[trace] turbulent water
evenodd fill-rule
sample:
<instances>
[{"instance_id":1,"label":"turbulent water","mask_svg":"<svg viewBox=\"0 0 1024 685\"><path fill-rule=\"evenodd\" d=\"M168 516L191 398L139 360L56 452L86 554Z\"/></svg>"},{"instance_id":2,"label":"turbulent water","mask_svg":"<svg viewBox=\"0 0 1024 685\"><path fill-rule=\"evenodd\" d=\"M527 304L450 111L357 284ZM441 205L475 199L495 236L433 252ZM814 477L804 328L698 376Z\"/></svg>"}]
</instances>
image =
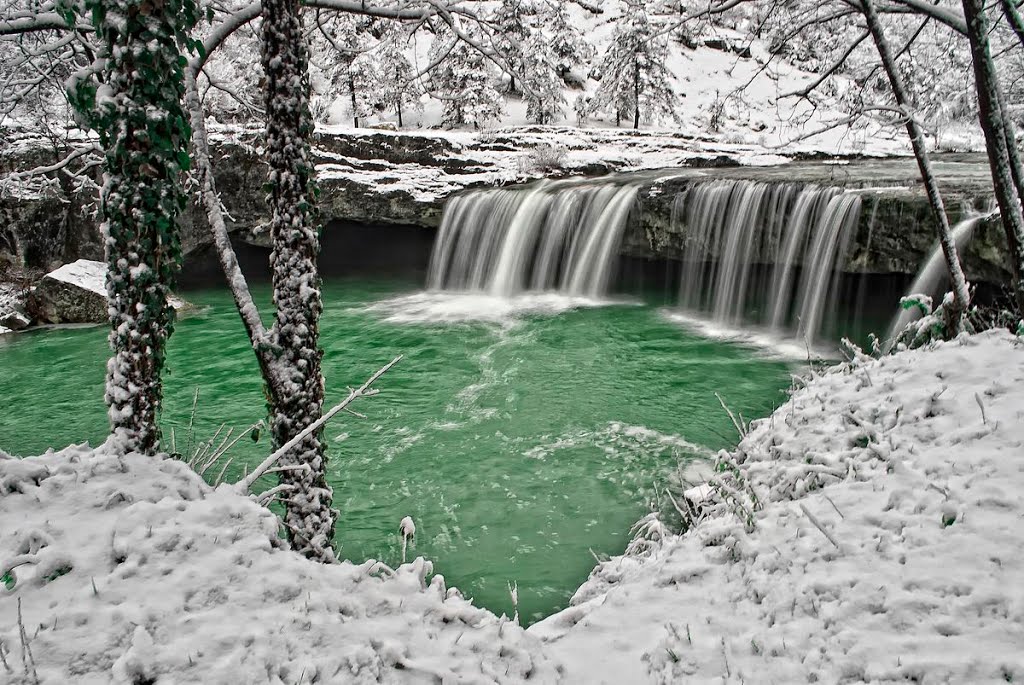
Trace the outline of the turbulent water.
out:
<instances>
[{"instance_id":1,"label":"turbulent water","mask_svg":"<svg viewBox=\"0 0 1024 685\"><path fill-rule=\"evenodd\" d=\"M398 353L406 358L378 384L383 393L355 407L368 418L341 416L329 425L330 475L341 514L337 531L342 556L355 560L373 557L395 564L399 559L398 523L405 514L414 517L419 535L413 553L433 559L437 571L487 608L512 613L507 582L518 582L521 615L529 622L564 605L594 564L593 554L614 554L623 550L631 524L646 512L667 474L681 461L733 444L736 436L714 393L747 418L764 416L783 399L780 390L788 384L788 366L734 345L698 338L670 322L658 308L637 302L596 307L588 300L553 294L495 298L483 293L468 295L417 292L411 283L327 282L322 330L328 401L335 401ZM75 442L102 440L107 426L101 397L106 349L104 328L46 330L0 339L0 448L27 455ZM189 293L202 310L180 322L170 344L163 429L183 451L190 442L187 430L195 388L200 388L193 441L210 438L222 423L240 430L263 417L264 402L258 370L227 292ZM245 440L234 449L233 473L266 455L269 445ZM267 303L266 289L256 294Z\"/></svg>"}]
</instances>

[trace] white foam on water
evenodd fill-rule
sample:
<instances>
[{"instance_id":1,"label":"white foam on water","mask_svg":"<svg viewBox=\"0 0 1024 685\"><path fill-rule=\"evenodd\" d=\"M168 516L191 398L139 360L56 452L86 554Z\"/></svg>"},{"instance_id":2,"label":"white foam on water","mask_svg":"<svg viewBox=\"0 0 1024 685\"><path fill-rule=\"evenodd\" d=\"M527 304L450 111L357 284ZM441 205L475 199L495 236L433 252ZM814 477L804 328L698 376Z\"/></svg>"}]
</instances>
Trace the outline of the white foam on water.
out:
<instances>
[{"instance_id":1,"label":"white foam on water","mask_svg":"<svg viewBox=\"0 0 1024 685\"><path fill-rule=\"evenodd\" d=\"M731 326L688 312L663 308L660 312L667 321L681 326L703 337L732 342L750 347L761 352L768 357L775 357L785 360L830 359L837 358L837 351L820 345L812 345L776 329L752 326Z\"/></svg>"},{"instance_id":2,"label":"white foam on water","mask_svg":"<svg viewBox=\"0 0 1024 685\"><path fill-rule=\"evenodd\" d=\"M425 291L381 301L368 306L361 310L381 316L389 323L421 324L491 323L506 326L515 324L522 318L532 316L553 316L577 309L598 307L624 303L623 302L580 296L571 296L552 292L526 293L510 296L501 296L478 292L451 292Z\"/></svg>"}]
</instances>

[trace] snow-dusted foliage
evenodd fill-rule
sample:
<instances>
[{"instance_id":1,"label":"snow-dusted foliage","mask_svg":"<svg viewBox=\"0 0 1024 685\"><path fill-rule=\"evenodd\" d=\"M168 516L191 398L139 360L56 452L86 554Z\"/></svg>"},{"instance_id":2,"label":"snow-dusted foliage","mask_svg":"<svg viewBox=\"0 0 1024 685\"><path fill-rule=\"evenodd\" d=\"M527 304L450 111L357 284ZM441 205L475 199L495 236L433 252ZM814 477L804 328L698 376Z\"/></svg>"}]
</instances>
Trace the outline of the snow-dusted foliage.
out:
<instances>
[{"instance_id":1,"label":"snow-dusted foliage","mask_svg":"<svg viewBox=\"0 0 1024 685\"><path fill-rule=\"evenodd\" d=\"M542 27L549 36L549 44L556 70L564 78L573 70L583 71L595 55L595 50L569 15L566 3L559 0L549 0L545 4L541 15Z\"/></svg>"},{"instance_id":2,"label":"snow-dusted foliage","mask_svg":"<svg viewBox=\"0 0 1024 685\"><path fill-rule=\"evenodd\" d=\"M431 61L439 60L439 65L432 73L430 82L432 89L444 103L442 122L445 126L452 127L472 125L476 130L500 118L504 105L504 99L495 87L495 70L492 64L476 49L458 38L449 30L439 30L431 49Z\"/></svg>"},{"instance_id":3,"label":"snow-dusted foliage","mask_svg":"<svg viewBox=\"0 0 1024 685\"><path fill-rule=\"evenodd\" d=\"M311 102L316 119L321 120L327 116L331 103L341 97L347 102L354 126L358 127L362 119L370 115L374 110L375 91L379 88L379 79L375 57L367 53L371 45L369 32L372 24L364 18L344 13L327 16L315 15L315 30L311 46L314 57L311 61L311 74L315 74L316 96Z\"/></svg>"},{"instance_id":4,"label":"snow-dusted foliage","mask_svg":"<svg viewBox=\"0 0 1024 685\"><path fill-rule=\"evenodd\" d=\"M198 6L191 0L171 0L158 6L136 0L105 2L90 0L85 7L91 14L93 25L101 39L101 68L78 74L69 84L70 95L83 120L96 131L105 154L105 177L100 199L105 243L112 356L107 365L106 398L114 446L125 452L155 453L159 442L157 419L162 399L161 375L166 341L172 331L174 314L168 297L179 267L180 253L177 217L185 209L180 174L189 168L189 127L182 107L184 51L192 46L190 33L198 18Z\"/></svg>"},{"instance_id":5,"label":"snow-dusted foliage","mask_svg":"<svg viewBox=\"0 0 1024 685\"><path fill-rule=\"evenodd\" d=\"M387 112L393 112L397 115L399 128L404 127L404 113L410 110L423 110L419 97L421 91L412 64L407 55L409 39L408 33L398 24L390 24L382 36L379 47L372 55L378 67L378 101L381 109Z\"/></svg>"},{"instance_id":6,"label":"snow-dusted foliage","mask_svg":"<svg viewBox=\"0 0 1024 685\"><path fill-rule=\"evenodd\" d=\"M491 42L509 76L508 91L515 93L520 90L516 82L516 75L524 72L524 60L527 55L524 47L531 32L530 24L535 11L530 0L499 0L489 20L493 33Z\"/></svg>"},{"instance_id":7,"label":"snow-dusted foliage","mask_svg":"<svg viewBox=\"0 0 1024 685\"><path fill-rule=\"evenodd\" d=\"M269 341L274 357L275 381L270 388L271 431L276 449L321 417L324 388L319 345L319 320L322 309L320 278L316 261L319 250L319 218L316 207L315 171L309 151L313 125L309 104L310 93L307 47L298 0L263 0L262 59L265 75L266 142L270 192L273 287L276 313ZM334 559L331 547L336 513L331 509L332 493L325 476L326 462L325 447L318 432L306 438L280 461L283 466L303 467L280 471L280 483L289 488L284 521L292 547L306 556L327 561Z\"/></svg>"},{"instance_id":8,"label":"snow-dusted foliage","mask_svg":"<svg viewBox=\"0 0 1024 685\"><path fill-rule=\"evenodd\" d=\"M624 119L632 119L636 129L642 121L658 122L675 119L675 96L670 83L670 75L666 65L668 54L667 42L648 16L643 3L638 0L628 0L624 14L617 23L614 35L607 51L597 66L600 77L600 83L591 105L592 111L611 113L618 125Z\"/></svg>"},{"instance_id":9,"label":"snow-dusted foliage","mask_svg":"<svg viewBox=\"0 0 1024 685\"><path fill-rule=\"evenodd\" d=\"M523 97L527 104L527 117L538 124L550 124L562 115L565 104L563 93L563 79L559 76L557 61L550 44L541 31L536 31L526 40L522 62Z\"/></svg>"}]
</instances>

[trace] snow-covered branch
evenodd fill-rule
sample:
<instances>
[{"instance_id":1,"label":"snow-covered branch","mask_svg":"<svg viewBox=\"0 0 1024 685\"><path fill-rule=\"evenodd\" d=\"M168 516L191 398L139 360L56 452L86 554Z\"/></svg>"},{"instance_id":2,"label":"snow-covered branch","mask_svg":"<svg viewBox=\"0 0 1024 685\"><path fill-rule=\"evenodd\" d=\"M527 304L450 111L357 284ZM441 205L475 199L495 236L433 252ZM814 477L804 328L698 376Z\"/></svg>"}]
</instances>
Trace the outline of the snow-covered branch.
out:
<instances>
[{"instance_id":1,"label":"snow-covered branch","mask_svg":"<svg viewBox=\"0 0 1024 685\"><path fill-rule=\"evenodd\" d=\"M357 399L375 395L378 391L372 389L372 385L402 359L401 354L376 372L360 387L352 391L344 400L327 412L316 421L310 424L272 454L246 477L233 486L242 493L248 492L256 481L282 457L307 437L318 430L338 413L344 410Z\"/></svg>"}]
</instances>

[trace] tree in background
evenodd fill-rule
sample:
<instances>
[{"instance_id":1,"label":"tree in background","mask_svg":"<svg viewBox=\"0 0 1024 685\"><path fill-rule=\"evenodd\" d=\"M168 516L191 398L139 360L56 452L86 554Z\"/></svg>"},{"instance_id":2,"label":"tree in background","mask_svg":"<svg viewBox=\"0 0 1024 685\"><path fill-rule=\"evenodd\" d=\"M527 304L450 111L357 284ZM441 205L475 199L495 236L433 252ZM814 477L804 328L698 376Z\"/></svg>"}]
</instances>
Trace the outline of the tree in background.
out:
<instances>
[{"instance_id":1,"label":"tree in background","mask_svg":"<svg viewBox=\"0 0 1024 685\"><path fill-rule=\"evenodd\" d=\"M442 123L448 128L470 125L477 129L500 119L504 108L504 99L494 86L495 75L493 65L481 52L457 37L447 28L438 31L431 49L430 60L438 65L431 74L431 87L435 95L443 101ZM470 37L476 38L475 32L470 32Z\"/></svg>"},{"instance_id":2,"label":"tree in background","mask_svg":"<svg viewBox=\"0 0 1024 685\"><path fill-rule=\"evenodd\" d=\"M373 113L376 94L380 87L376 60L368 52L372 45L370 39L370 23L364 18L345 13L333 14L326 18L317 12L315 21L317 31L313 46L316 57L312 64L324 82L318 90L317 118L322 119L328 114L330 105L339 97L347 98L350 109L354 127L359 128L362 120Z\"/></svg>"},{"instance_id":3,"label":"tree in background","mask_svg":"<svg viewBox=\"0 0 1024 685\"><path fill-rule=\"evenodd\" d=\"M594 111L611 112L615 117L616 125L620 125L622 119L632 117L634 128L638 128L641 120L655 122L675 119L675 97L670 80L671 76L666 66L668 59L668 43L651 22L641 0L628 0L626 14L618 20L609 49L598 65L600 80L592 105Z\"/></svg>"},{"instance_id":4,"label":"tree in background","mask_svg":"<svg viewBox=\"0 0 1024 685\"><path fill-rule=\"evenodd\" d=\"M492 45L504 64L505 70L509 77L508 93L519 93L516 83L516 75L522 73L525 54L524 46L531 32L529 24L530 15L534 13L532 7L525 0L501 0L494 10L490 18L492 29Z\"/></svg>"},{"instance_id":5,"label":"tree in background","mask_svg":"<svg viewBox=\"0 0 1024 685\"><path fill-rule=\"evenodd\" d=\"M595 50L572 21L565 3L558 0L549 0L546 4L543 16L545 30L550 36L549 44L556 70L563 81L574 68L582 69L594 58Z\"/></svg>"},{"instance_id":6,"label":"tree in background","mask_svg":"<svg viewBox=\"0 0 1024 685\"><path fill-rule=\"evenodd\" d=\"M563 109L566 103L562 92L564 84L557 71L556 59L549 43L541 31L535 31L527 40L524 49L522 68L524 99L527 104L527 117L536 123L543 125L552 123L563 114Z\"/></svg>"},{"instance_id":7,"label":"tree in background","mask_svg":"<svg viewBox=\"0 0 1024 685\"><path fill-rule=\"evenodd\" d=\"M421 110L422 106L419 99L420 91L415 79L415 74L411 63L406 55L409 41L408 35L399 24L392 24L383 34L378 48L372 53L379 69L379 104L386 111L394 111L397 115L399 128L404 126L403 113L409 109Z\"/></svg>"},{"instance_id":8,"label":"tree in background","mask_svg":"<svg viewBox=\"0 0 1024 685\"><path fill-rule=\"evenodd\" d=\"M157 422L162 402L161 372L164 368L166 343L173 329L174 312L168 298L180 265L178 218L186 205L180 175L189 168L189 125L183 108L185 51L193 45L190 34L198 19L198 8L194 0L166 0L158 5L143 0L87 0L85 5L97 35L100 59L69 83L70 100L98 137L104 153L105 177L100 196L107 265L107 288L112 356L107 364L106 400L112 432L111 445L123 452L156 453L160 436ZM71 26L77 19L69 9L64 20Z\"/></svg>"}]
</instances>

